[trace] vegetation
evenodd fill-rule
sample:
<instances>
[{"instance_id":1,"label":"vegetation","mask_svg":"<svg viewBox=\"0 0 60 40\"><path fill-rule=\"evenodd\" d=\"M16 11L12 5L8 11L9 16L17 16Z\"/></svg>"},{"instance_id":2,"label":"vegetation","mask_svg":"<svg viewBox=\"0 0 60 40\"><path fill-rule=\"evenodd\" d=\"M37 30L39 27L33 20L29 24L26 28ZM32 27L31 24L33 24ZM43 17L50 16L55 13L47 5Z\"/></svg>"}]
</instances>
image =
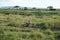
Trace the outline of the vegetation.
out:
<instances>
[{"instance_id":1,"label":"vegetation","mask_svg":"<svg viewBox=\"0 0 60 40\"><path fill-rule=\"evenodd\" d=\"M42 9L39 10L34 8L34 10L30 9L30 10L25 8L24 10L20 9L22 10L18 9L0 9L0 40L60 40L60 10L56 9L58 10L51 11L47 9L48 10Z\"/></svg>"},{"instance_id":2,"label":"vegetation","mask_svg":"<svg viewBox=\"0 0 60 40\"><path fill-rule=\"evenodd\" d=\"M57 10L52 7L54 6L49 6L47 8L50 10L56 11L54 10Z\"/></svg>"}]
</instances>

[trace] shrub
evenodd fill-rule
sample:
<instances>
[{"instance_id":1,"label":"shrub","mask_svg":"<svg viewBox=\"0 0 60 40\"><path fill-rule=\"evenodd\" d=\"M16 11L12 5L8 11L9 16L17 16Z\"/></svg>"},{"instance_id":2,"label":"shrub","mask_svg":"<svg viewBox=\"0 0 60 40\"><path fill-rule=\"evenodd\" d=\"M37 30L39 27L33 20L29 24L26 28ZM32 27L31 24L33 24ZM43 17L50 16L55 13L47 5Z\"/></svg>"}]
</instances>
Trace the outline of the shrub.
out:
<instances>
[{"instance_id":1,"label":"shrub","mask_svg":"<svg viewBox=\"0 0 60 40\"><path fill-rule=\"evenodd\" d=\"M6 13L4 14L9 15L11 13Z\"/></svg>"},{"instance_id":2,"label":"shrub","mask_svg":"<svg viewBox=\"0 0 60 40\"><path fill-rule=\"evenodd\" d=\"M10 23L6 26L15 26L16 28L16 25L14 24L10 24Z\"/></svg>"}]
</instances>

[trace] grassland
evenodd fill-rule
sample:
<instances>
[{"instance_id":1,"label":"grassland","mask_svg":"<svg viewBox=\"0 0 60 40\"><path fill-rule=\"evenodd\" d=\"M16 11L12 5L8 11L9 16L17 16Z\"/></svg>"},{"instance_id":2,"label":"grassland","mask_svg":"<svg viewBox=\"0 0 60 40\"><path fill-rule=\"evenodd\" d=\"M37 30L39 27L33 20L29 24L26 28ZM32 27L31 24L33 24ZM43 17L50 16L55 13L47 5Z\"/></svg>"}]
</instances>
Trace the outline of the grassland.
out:
<instances>
[{"instance_id":1,"label":"grassland","mask_svg":"<svg viewBox=\"0 0 60 40\"><path fill-rule=\"evenodd\" d=\"M60 10L50 11L52 10L24 10L14 9L16 10L12 9L0 9L0 40L60 40Z\"/></svg>"}]
</instances>

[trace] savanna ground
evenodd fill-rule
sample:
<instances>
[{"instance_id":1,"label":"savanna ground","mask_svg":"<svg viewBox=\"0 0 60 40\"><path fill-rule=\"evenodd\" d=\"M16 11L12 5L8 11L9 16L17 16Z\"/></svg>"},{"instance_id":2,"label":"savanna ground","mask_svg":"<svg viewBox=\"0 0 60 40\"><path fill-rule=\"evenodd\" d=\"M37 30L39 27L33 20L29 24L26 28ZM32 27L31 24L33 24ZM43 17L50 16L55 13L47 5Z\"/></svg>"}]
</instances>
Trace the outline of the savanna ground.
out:
<instances>
[{"instance_id":1,"label":"savanna ground","mask_svg":"<svg viewBox=\"0 0 60 40\"><path fill-rule=\"evenodd\" d=\"M14 9L16 10L12 9L0 9L0 40L60 40L60 10L56 9L58 10L42 10L44 9L36 10L26 10Z\"/></svg>"}]
</instances>

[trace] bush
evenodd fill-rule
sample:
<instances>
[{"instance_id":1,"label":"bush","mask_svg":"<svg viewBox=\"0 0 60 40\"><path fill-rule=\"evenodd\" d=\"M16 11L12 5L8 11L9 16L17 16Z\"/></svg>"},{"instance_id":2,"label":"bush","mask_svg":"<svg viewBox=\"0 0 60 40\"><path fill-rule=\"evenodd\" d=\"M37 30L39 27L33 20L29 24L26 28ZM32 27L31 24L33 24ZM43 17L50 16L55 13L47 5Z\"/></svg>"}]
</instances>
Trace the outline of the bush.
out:
<instances>
[{"instance_id":1,"label":"bush","mask_svg":"<svg viewBox=\"0 0 60 40\"><path fill-rule=\"evenodd\" d=\"M56 9L49 9L52 11L56 11Z\"/></svg>"},{"instance_id":2,"label":"bush","mask_svg":"<svg viewBox=\"0 0 60 40\"><path fill-rule=\"evenodd\" d=\"M6 13L4 14L9 15L11 13Z\"/></svg>"},{"instance_id":3,"label":"bush","mask_svg":"<svg viewBox=\"0 0 60 40\"><path fill-rule=\"evenodd\" d=\"M16 28L16 25L14 24L10 24L10 23L6 26L15 26Z\"/></svg>"}]
</instances>

